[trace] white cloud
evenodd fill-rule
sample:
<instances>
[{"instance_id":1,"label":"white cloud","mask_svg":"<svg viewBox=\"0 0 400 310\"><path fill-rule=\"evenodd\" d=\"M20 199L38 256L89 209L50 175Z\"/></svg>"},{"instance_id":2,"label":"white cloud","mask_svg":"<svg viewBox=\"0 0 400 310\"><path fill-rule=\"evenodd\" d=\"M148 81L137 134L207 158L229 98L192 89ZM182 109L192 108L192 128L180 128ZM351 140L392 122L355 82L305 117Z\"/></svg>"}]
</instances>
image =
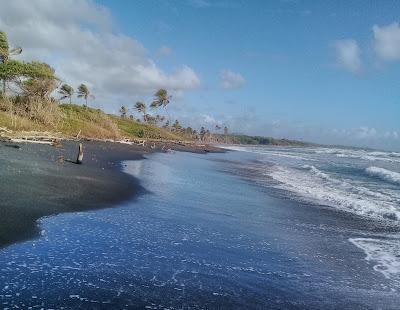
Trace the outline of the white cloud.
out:
<instances>
[{"instance_id":1,"label":"white cloud","mask_svg":"<svg viewBox=\"0 0 400 310\"><path fill-rule=\"evenodd\" d=\"M206 124L211 125L217 124L217 123L216 119L212 116L207 114L202 114L200 119L202 119L200 120Z\"/></svg>"},{"instance_id":2,"label":"white cloud","mask_svg":"<svg viewBox=\"0 0 400 310\"><path fill-rule=\"evenodd\" d=\"M166 46L161 46L157 51L157 55L160 56L171 56L172 54L172 49L170 47Z\"/></svg>"},{"instance_id":3,"label":"white cloud","mask_svg":"<svg viewBox=\"0 0 400 310\"><path fill-rule=\"evenodd\" d=\"M193 6L197 8L206 8L211 6L211 3L205 0L190 0L189 3Z\"/></svg>"},{"instance_id":4,"label":"white cloud","mask_svg":"<svg viewBox=\"0 0 400 310\"><path fill-rule=\"evenodd\" d=\"M241 74L233 72L229 70L223 70L220 75L221 81L221 87L225 89L236 89L240 88L245 84L245 80Z\"/></svg>"},{"instance_id":5,"label":"white cloud","mask_svg":"<svg viewBox=\"0 0 400 310\"><path fill-rule=\"evenodd\" d=\"M186 2L194 8L202 9L209 8L224 8L222 9L231 8L236 8L240 7L240 3L231 1L223 1L211 0L213 1L207 0L190 0Z\"/></svg>"},{"instance_id":6,"label":"white cloud","mask_svg":"<svg viewBox=\"0 0 400 310\"><path fill-rule=\"evenodd\" d=\"M54 67L58 76L66 82L74 86L84 82L91 86L97 102L115 99L126 100L132 96L152 94L155 89L162 87L175 91L182 91L195 88L200 85L200 81L196 73L189 67L184 65L176 68L175 72L165 72L151 59L147 55L147 51L141 43L130 37L114 31L112 18L108 10L90 0L66 0L55 3L51 0L37 0L33 1L15 0L0 0L0 28L8 33L11 44L23 47L22 59L30 60L35 59L45 61Z\"/></svg>"},{"instance_id":7,"label":"white cloud","mask_svg":"<svg viewBox=\"0 0 400 310\"><path fill-rule=\"evenodd\" d=\"M397 140L399 137L399 133L396 131L386 131L384 134L384 138L388 139L392 139Z\"/></svg>"},{"instance_id":8,"label":"white cloud","mask_svg":"<svg viewBox=\"0 0 400 310\"><path fill-rule=\"evenodd\" d=\"M358 73L361 71L362 65L361 59L360 54L361 56L361 51L356 41L351 39L345 40L338 40L334 42L333 46L335 50L336 54L336 64L340 67L352 73Z\"/></svg>"},{"instance_id":9,"label":"white cloud","mask_svg":"<svg viewBox=\"0 0 400 310\"><path fill-rule=\"evenodd\" d=\"M368 139L375 138L377 135L377 131L375 128L371 128L364 126L363 126L353 130L355 131L349 134L356 136L355 137L355 138L362 139Z\"/></svg>"},{"instance_id":10,"label":"white cloud","mask_svg":"<svg viewBox=\"0 0 400 310\"><path fill-rule=\"evenodd\" d=\"M400 60L400 28L399 23L396 22L386 26L381 26L375 25L373 26L374 44L374 49L376 53L379 58L385 61L393 61Z\"/></svg>"}]
</instances>

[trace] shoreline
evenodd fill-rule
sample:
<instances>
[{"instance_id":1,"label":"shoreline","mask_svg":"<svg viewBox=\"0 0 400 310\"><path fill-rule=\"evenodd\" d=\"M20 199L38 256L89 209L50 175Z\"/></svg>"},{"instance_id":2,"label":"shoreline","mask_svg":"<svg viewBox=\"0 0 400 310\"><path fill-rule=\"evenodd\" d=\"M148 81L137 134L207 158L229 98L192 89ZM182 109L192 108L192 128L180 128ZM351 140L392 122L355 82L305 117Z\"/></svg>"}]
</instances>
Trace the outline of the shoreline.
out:
<instances>
[{"instance_id":1,"label":"shoreline","mask_svg":"<svg viewBox=\"0 0 400 310\"><path fill-rule=\"evenodd\" d=\"M84 149L83 165L74 164L79 142L75 141L63 140L61 146L56 147L48 145L29 143L11 143L7 141L0 141L0 171L2 178L0 185L0 195L2 199L0 203L0 249L14 243L38 237L40 230L37 221L43 217L63 213L93 210L112 207L124 201L133 199L144 190L136 178L124 172L122 168L122 162L126 160L136 160L145 159L144 155L169 149L177 151L201 153L216 152L223 152L225 150L210 146L181 145L175 143L157 142L150 146L129 145L121 143L94 141L83 141Z\"/></svg>"}]
</instances>

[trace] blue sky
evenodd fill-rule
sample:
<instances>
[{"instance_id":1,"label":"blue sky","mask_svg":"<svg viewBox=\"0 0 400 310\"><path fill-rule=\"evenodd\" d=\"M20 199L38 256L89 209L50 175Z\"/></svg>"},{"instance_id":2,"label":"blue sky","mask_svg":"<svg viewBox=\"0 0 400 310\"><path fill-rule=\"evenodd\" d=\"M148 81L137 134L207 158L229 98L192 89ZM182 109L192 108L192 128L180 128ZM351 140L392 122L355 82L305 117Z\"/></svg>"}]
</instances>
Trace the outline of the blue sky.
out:
<instances>
[{"instance_id":1,"label":"blue sky","mask_svg":"<svg viewBox=\"0 0 400 310\"><path fill-rule=\"evenodd\" d=\"M395 1L289 1L134 1L128 2L100 1L112 11L118 30L140 40L157 58L156 51L162 46L169 47L171 54L167 57L159 57L158 62L169 71L183 63L189 65L201 79L201 87L197 90L186 93L183 100L196 107L196 111L218 118L240 117L244 113L248 114L249 121L257 124L242 125L235 130L243 130L255 134L269 134L270 124L278 122L294 129L277 129L296 138L309 137L315 140L339 143L341 138L318 136L320 128L352 131L364 126L380 132L398 131L400 122L400 65L395 61L382 61L375 56L373 41L373 25L384 27L398 21L399 3ZM337 40L355 40L360 48L361 72L353 73L338 65L334 45ZM220 70L229 70L240 74L245 80L244 85L238 89L227 90L220 87ZM298 135L293 133L298 127L305 127ZM355 145L368 142L354 140ZM400 144L395 138L388 143ZM307 130L316 130L311 135Z\"/></svg>"},{"instance_id":2,"label":"blue sky","mask_svg":"<svg viewBox=\"0 0 400 310\"><path fill-rule=\"evenodd\" d=\"M24 59L40 58L51 63L64 81L74 84L84 81L91 86L96 95L93 105L116 113L122 104L132 107L136 100L151 101L151 94L159 87L167 87L174 95L169 112L187 125L213 127L217 124L226 125L234 132L300 139L325 143L367 146L400 150L400 52L399 1L312 1L290 0L263 1L191 0L144 0L140 1L82 0L66 0L55 6L49 0L13 1L0 0L3 9L0 13L0 27L8 32L11 42L24 47ZM34 26L37 33L31 33Z\"/></svg>"}]
</instances>

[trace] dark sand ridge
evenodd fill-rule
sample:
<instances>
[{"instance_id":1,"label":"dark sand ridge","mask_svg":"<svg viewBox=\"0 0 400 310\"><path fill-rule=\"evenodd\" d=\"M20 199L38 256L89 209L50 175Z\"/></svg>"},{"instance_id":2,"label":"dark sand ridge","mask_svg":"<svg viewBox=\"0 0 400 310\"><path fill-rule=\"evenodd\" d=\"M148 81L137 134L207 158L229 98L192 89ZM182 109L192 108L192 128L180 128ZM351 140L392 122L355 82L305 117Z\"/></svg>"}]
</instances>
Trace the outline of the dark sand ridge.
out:
<instances>
[{"instance_id":1,"label":"dark sand ridge","mask_svg":"<svg viewBox=\"0 0 400 310\"><path fill-rule=\"evenodd\" d=\"M84 142L84 162L82 166L67 161L77 159L78 142L64 141L61 148L46 145L30 144L18 144L19 148L13 147L7 142L0 143L0 248L12 243L37 236L39 229L36 222L39 218L64 212L82 211L113 206L127 199L131 199L140 192L141 188L138 182L134 177L122 172L121 161L142 159L144 154L169 148L181 151L198 152L218 151L219 149L208 147L185 146L174 144L157 144L154 149L147 147L107 142ZM62 162L61 157L67 160Z\"/></svg>"}]
</instances>

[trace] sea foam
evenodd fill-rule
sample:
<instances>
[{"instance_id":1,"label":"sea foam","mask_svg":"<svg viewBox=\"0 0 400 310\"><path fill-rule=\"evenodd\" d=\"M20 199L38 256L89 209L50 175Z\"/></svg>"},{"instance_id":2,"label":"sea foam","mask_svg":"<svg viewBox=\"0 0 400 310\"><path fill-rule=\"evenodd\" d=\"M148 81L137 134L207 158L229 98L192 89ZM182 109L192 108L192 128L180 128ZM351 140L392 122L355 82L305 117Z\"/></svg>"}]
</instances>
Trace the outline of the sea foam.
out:
<instances>
[{"instance_id":1,"label":"sea foam","mask_svg":"<svg viewBox=\"0 0 400 310\"><path fill-rule=\"evenodd\" d=\"M359 184L322 171L313 166L304 165L301 170L277 165L273 169L269 169L267 173L273 179L278 182L277 187L288 191L295 194L300 199L333 207L343 211L350 212L362 216L382 220L396 221L400 220L400 209L398 208L399 198L389 193L384 193L372 190Z\"/></svg>"},{"instance_id":2,"label":"sea foam","mask_svg":"<svg viewBox=\"0 0 400 310\"><path fill-rule=\"evenodd\" d=\"M374 270L382 273L386 278L400 281L400 240L397 238L387 238L383 239L379 238L350 238L349 241L356 246L362 250L363 250L366 255L365 259L368 261L375 262Z\"/></svg>"},{"instance_id":3,"label":"sea foam","mask_svg":"<svg viewBox=\"0 0 400 310\"><path fill-rule=\"evenodd\" d=\"M366 168L367 175L368 174L372 176L377 177L385 181L396 184L400 184L400 173L389 170L383 168L371 166L373 167L371 167Z\"/></svg>"}]
</instances>

